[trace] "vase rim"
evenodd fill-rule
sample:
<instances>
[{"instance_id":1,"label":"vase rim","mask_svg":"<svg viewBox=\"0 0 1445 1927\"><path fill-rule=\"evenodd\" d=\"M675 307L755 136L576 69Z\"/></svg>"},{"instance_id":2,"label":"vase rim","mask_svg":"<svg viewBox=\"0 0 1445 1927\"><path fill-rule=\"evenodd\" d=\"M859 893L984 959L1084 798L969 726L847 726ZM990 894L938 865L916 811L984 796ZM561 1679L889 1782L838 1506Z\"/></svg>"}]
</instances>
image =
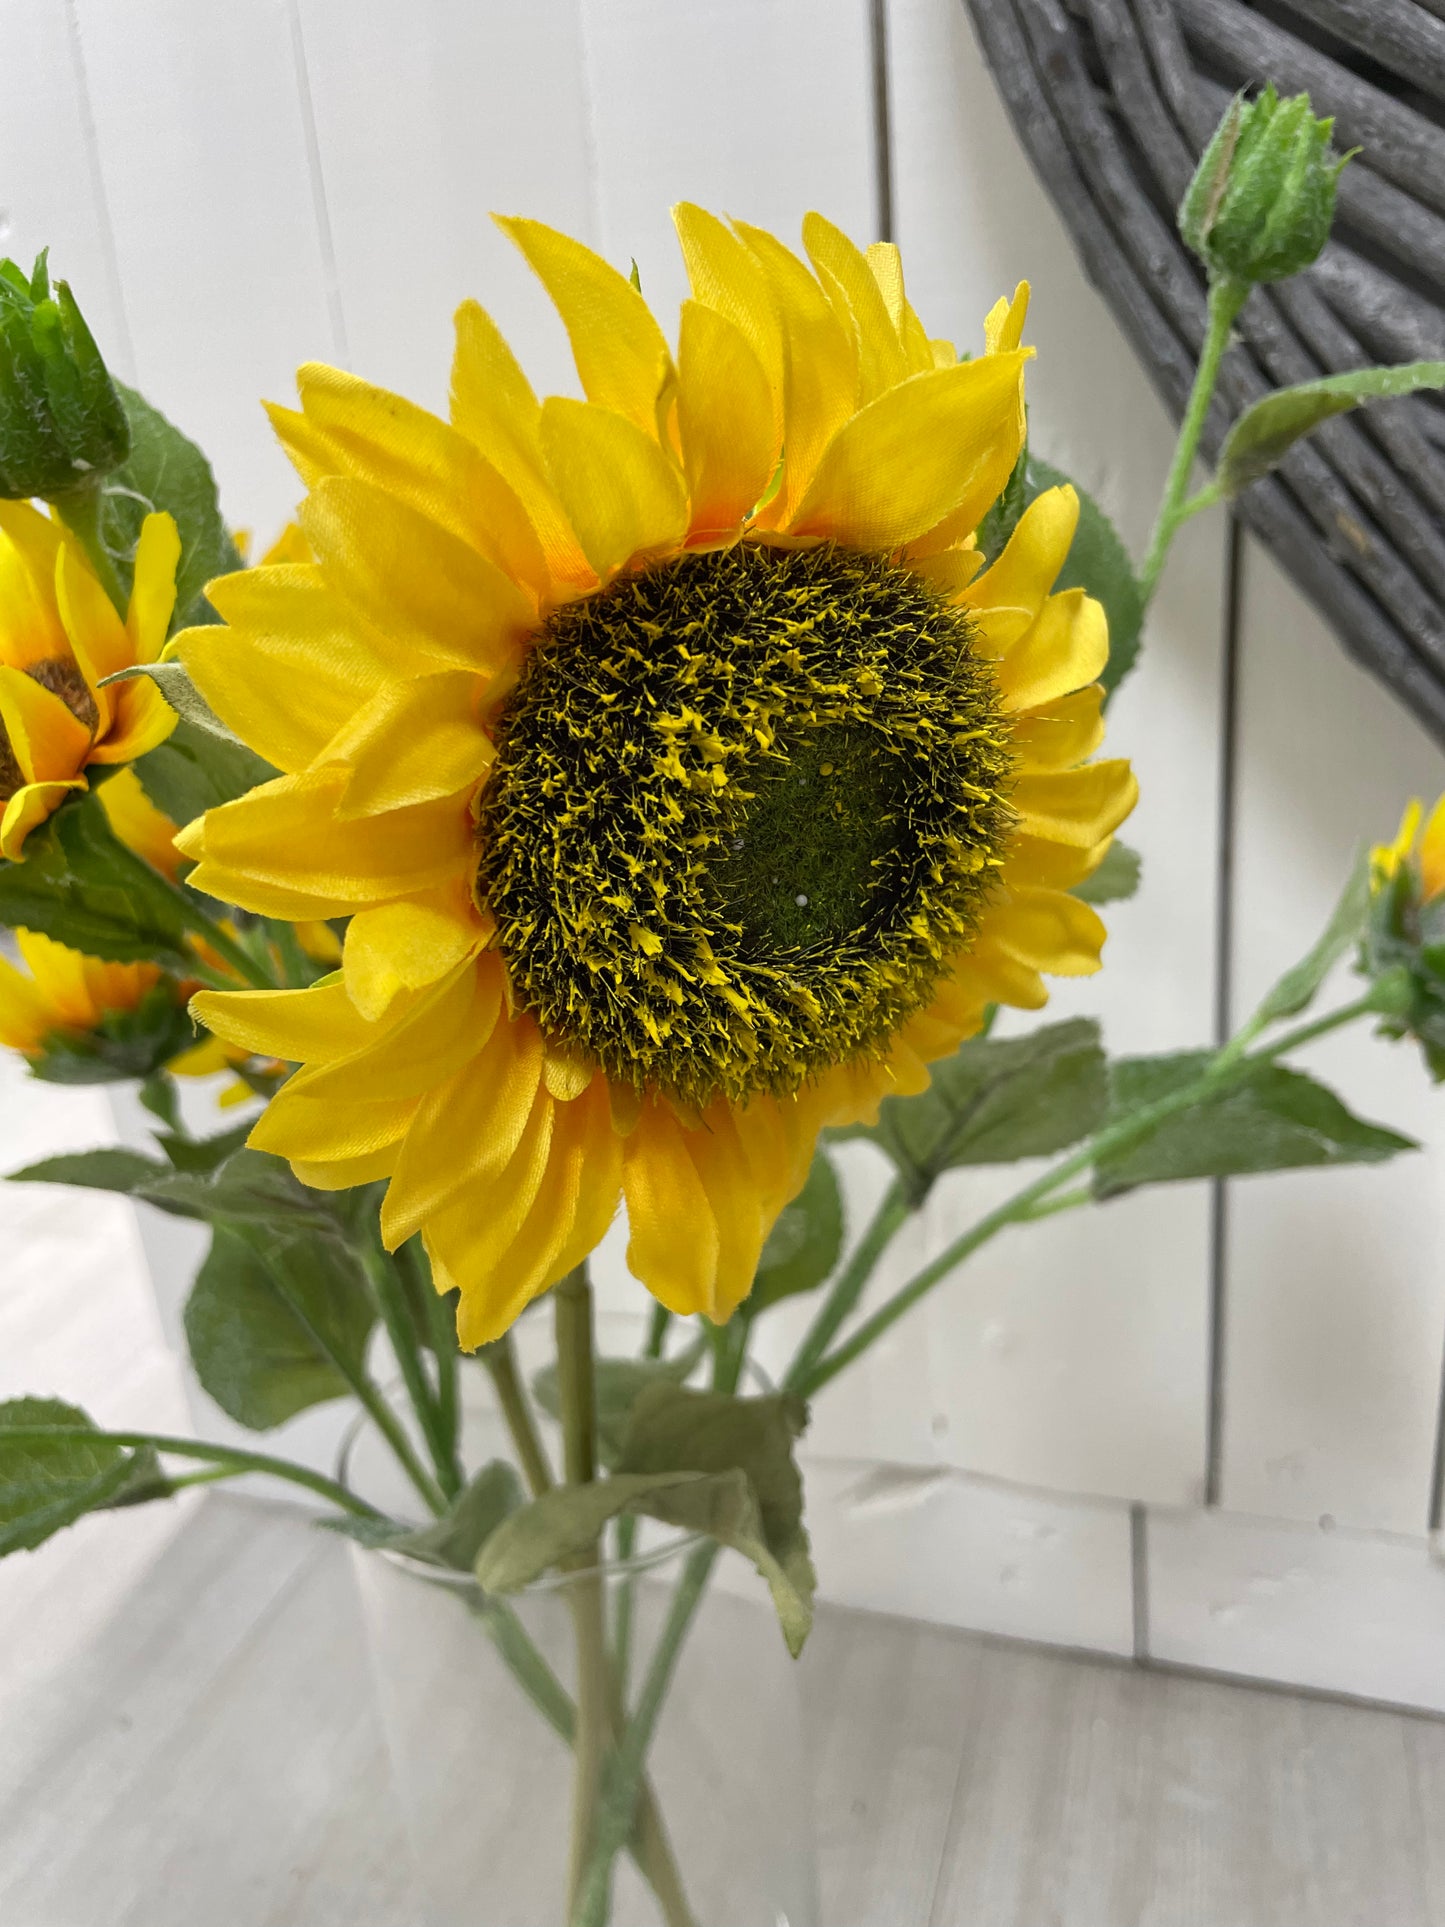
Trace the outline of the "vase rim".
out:
<instances>
[{"instance_id":1,"label":"vase rim","mask_svg":"<svg viewBox=\"0 0 1445 1927\"><path fill-rule=\"evenodd\" d=\"M491 1595L496 1598L517 1599L561 1592L580 1583L598 1580L605 1582L630 1579L679 1559L694 1549L714 1543L705 1534L679 1530L647 1550L636 1553L627 1559L605 1559L585 1568L566 1570L551 1569L514 1593ZM365 1548L358 1543L355 1550L378 1556L395 1569L422 1580L460 1591L471 1591L487 1596L473 1572L448 1566L388 1546Z\"/></svg>"}]
</instances>

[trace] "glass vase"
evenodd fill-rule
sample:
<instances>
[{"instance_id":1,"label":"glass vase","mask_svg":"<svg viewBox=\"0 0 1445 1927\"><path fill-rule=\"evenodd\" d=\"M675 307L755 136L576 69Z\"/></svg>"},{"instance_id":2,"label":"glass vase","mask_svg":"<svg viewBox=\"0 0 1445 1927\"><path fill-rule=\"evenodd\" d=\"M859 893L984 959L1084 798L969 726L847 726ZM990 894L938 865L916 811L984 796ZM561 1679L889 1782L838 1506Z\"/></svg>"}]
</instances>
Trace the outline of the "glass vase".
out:
<instances>
[{"instance_id":1,"label":"glass vase","mask_svg":"<svg viewBox=\"0 0 1445 1927\"><path fill-rule=\"evenodd\" d=\"M485 1595L471 1575L354 1545L353 1558L395 1788L415 1859L418 1921L428 1927L569 1927L575 1761L567 1729L578 1695L578 1626L603 1614L610 1739L644 1688L679 1591L709 1571L675 1658L652 1736L628 1844L613 1862L609 1908L590 1917L616 1927L817 1927L812 1804L796 1678L763 1584L742 1560L687 1535L657 1539L643 1553L581 1573L554 1574L507 1600ZM351 1485L379 1503L395 1501L388 1468L368 1482L367 1463L377 1466L380 1442L367 1431L354 1443L346 1469ZM505 1454L500 1419L468 1399L468 1468Z\"/></svg>"}]
</instances>

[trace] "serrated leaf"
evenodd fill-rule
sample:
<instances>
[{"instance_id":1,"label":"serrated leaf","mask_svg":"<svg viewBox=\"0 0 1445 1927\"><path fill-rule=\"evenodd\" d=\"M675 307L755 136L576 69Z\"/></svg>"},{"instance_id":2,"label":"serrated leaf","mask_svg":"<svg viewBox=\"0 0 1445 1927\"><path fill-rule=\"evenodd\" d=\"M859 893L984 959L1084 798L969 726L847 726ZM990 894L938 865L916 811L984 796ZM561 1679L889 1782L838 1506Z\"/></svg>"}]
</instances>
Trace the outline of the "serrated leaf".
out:
<instances>
[{"instance_id":1,"label":"serrated leaf","mask_svg":"<svg viewBox=\"0 0 1445 1927\"><path fill-rule=\"evenodd\" d=\"M1141 856L1132 848L1115 837L1102 862L1090 877L1073 886L1071 893L1083 901L1096 905L1126 900L1135 895L1141 882L1142 865Z\"/></svg>"},{"instance_id":2,"label":"serrated leaf","mask_svg":"<svg viewBox=\"0 0 1445 1927\"><path fill-rule=\"evenodd\" d=\"M482 1547L505 1519L525 1505L525 1496L518 1474L507 1461L495 1460L482 1468L451 1504L446 1514L426 1527L400 1535L388 1542L393 1549L464 1572L472 1570Z\"/></svg>"},{"instance_id":3,"label":"serrated leaf","mask_svg":"<svg viewBox=\"0 0 1445 1927\"><path fill-rule=\"evenodd\" d=\"M138 1187L136 1195L150 1202L216 1223L247 1224L281 1228L289 1232L304 1230L339 1233L338 1214L331 1204L333 1194L316 1193L298 1183L283 1160L262 1152L244 1148L233 1152L209 1172L170 1170Z\"/></svg>"},{"instance_id":4,"label":"serrated leaf","mask_svg":"<svg viewBox=\"0 0 1445 1927\"><path fill-rule=\"evenodd\" d=\"M89 1151L56 1155L8 1174L8 1181L62 1184L133 1195L144 1185L166 1175L167 1165L130 1149L105 1147Z\"/></svg>"},{"instance_id":5,"label":"serrated leaf","mask_svg":"<svg viewBox=\"0 0 1445 1927\"><path fill-rule=\"evenodd\" d=\"M1029 462L1028 446L1026 440L1000 496L986 513L977 531L977 545L983 556L983 567L991 567L1015 531L1028 500L1027 481Z\"/></svg>"},{"instance_id":6,"label":"serrated leaf","mask_svg":"<svg viewBox=\"0 0 1445 1927\"><path fill-rule=\"evenodd\" d=\"M1248 409L1231 427L1220 454L1215 483L1223 494L1231 496L1266 474L1283 459L1295 443L1332 417L1374 400L1396 398L1423 390L1445 388L1445 361L1419 361L1400 365L1354 370L1274 391Z\"/></svg>"},{"instance_id":7,"label":"serrated leaf","mask_svg":"<svg viewBox=\"0 0 1445 1927\"><path fill-rule=\"evenodd\" d=\"M133 767L149 799L176 824L183 826L210 809L235 799L280 773L244 745L207 734L183 719L165 742L137 760Z\"/></svg>"},{"instance_id":8,"label":"serrated leaf","mask_svg":"<svg viewBox=\"0 0 1445 1927\"><path fill-rule=\"evenodd\" d=\"M105 1440L37 1440L14 1436L18 1427L67 1426L95 1429L84 1411L55 1399L26 1397L0 1403L0 1557L19 1550L31 1550L88 1512L114 1502L136 1471L136 1454Z\"/></svg>"},{"instance_id":9,"label":"serrated leaf","mask_svg":"<svg viewBox=\"0 0 1445 1927\"><path fill-rule=\"evenodd\" d=\"M745 1316L752 1317L788 1297L814 1290L829 1277L840 1256L844 1235L844 1210L836 1173L824 1149L817 1150L803 1189L780 1213L763 1248L751 1292L740 1308Z\"/></svg>"},{"instance_id":10,"label":"serrated leaf","mask_svg":"<svg viewBox=\"0 0 1445 1927\"><path fill-rule=\"evenodd\" d=\"M176 1131L158 1134L158 1141L174 1171L203 1176L212 1172L243 1148L253 1124L249 1119L229 1130L201 1139L191 1138ZM162 1166L157 1174L166 1175Z\"/></svg>"},{"instance_id":11,"label":"serrated leaf","mask_svg":"<svg viewBox=\"0 0 1445 1927\"><path fill-rule=\"evenodd\" d=\"M723 1482L708 1488L666 1489L651 1496L646 1509L655 1517L705 1533L751 1558L769 1586L789 1650L797 1655L811 1626L816 1579L803 1520L803 1487L792 1449L807 1424L807 1406L788 1393L749 1399L659 1384L648 1388L634 1404L619 1469L621 1473L656 1474L673 1468L704 1472Z\"/></svg>"},{"instance_id":12,"label":"serrated leaf","mask_svg":"<svg viewBox=\"0 0 1445 1927\"><path fill-rule=\"evenodd\" d=\"M1144 1141L1099 1161L1092 1180L1096 1196L1105 1199L1142 1185L1342 1164L1379 1162L1417 1146L1412 1139L1354 1116L1334 1093L1305 1073L1274 1064L1262 1064L1199 1103L1164 1120ZM1201 1077L1214 1055L1203 1051L1118 1061L1110 1067L1111 1120L1152 1104Z\"/></svg>"},{"instance_id":13,"label":"serrated leaf","mask_svg":"<svg viewBox=\"0 0 1445 1927\"><path fill-rule=\"evenodd\" d=\"M1054 1153L1079 1141L1102 1121L1108 1098L1106 1067L1096 1022L1077 1018L1016 1039L972 1038L951 1057L934 1065L929 1089L910 1097L889 1097L882 1102L878 1125L849 1126L832 1134L841 1138L869 1138L891 1157L916 1204L945 1170L964 1166L1007 1162Z\"/></svg>"},{"instance_id":14,"label":"serrated leaf","mask_svg":"<svg viewBox=\"0 0 1445 1927\"><path fill-rule=\"evenodd\" d=\"M617 1461L633 1405L642 1391L654 1383L680 1384L693 1372L706 1348L705 1339L674 1358L657 1360L620 1357L599 1357L594 1366L594 1391L598 1453L602 1463L612 1467ZM536 1371L531 1381L534 1398L552 1418L561 1418L557 1369L553 1363Z\"/></svg>"},{"instance_id":15,"label":"serrated leaf","mask_svg":"<svg viewBox=\"0 0 1445 1927\"><path fill-rule=\"evenodd\" d=\"M1362 851L1322 934L1307 955L1280 978L1260 1004L1255 1019L1264 1025L1298 1013L1308 1006L1335 965L1362 936L1370 909L1370 863L1368 851Z\"/></svg>"},{"instance_id":16,"label":"serrated leaf","mask_svg":"<svg viewBox=\"0 0 1445 1927\"><path fill-rule=\"evenodd\" d=\"M90 796L63 806L27 838L24 861L0 865L0 923L36 931L90 955L111 961L153 961L182 972L193 966L183 908L170 886L114 836L96 797Z\"/></svg>"},{"instance_id":17,"label":"serrated leaf","mask_svg":"<svg viewBox=\"0 0 1445 1927\"><path fill-rule=\"evenodd\" d=\"M148 680L156 686L168 704L185 720L204 733L232 744L240 744L241 739L222 722L196 688L183 664L178 661L161 661L128 667L101 679L100 686L104 687L138 679Z\"/></svg>"},{"instance_id":18,"label":"serrated leaf","mask_svg":"<svg viewBox=\"0 0 1445 1927\"><path fill-rule=\"evenodd\" d=\"M1029 462L1028 500L1049 489L1069 482L1079 495L1080 515L1073 542L1053 588L1055 592L1079 586L1103 605L1109 627L1109 658L1100 680L1110 696L1136 661L1140 645L1145 604L1129 555L1108 517L1089 494L1059 470L1031 455Z\"/></svg>"},{"instance_id":19,"label":"serrated leaf","mask_svg":"<svg viewBox=\"0 0 1445 1927\"><path fill-rule=\"evenodd\" d=\"M173 629L215 618L202 596L207 581L240 568L243 563L222 521L214 475L202 451L135 391L116 383L131 431L131 451L125 463L106 477L102 494L102 536L108 550L118 558L131 558L146 514L156 509L174 517L181 539ZM130 566L128 560L119 564L124 585L130 587Z\"/></svg>"},{"instance_id":20,"label":"serrated leaf","mask_svg":"<svg viewBox=\"0 0 1445 1927\"><path fill-rule=\"evenodd\" d=\"M374 1308L352 1257L331 1240L288 1236L254 1227L243 1230L221 1222L187 1301L184 1322L191 1357L202 1386L231 1418L253 1430L268 1430L311 1406L350 1394L352 1386L337 1357L355 1374L360 1370L374 1319Z\"/></svg>"}]
</instances>

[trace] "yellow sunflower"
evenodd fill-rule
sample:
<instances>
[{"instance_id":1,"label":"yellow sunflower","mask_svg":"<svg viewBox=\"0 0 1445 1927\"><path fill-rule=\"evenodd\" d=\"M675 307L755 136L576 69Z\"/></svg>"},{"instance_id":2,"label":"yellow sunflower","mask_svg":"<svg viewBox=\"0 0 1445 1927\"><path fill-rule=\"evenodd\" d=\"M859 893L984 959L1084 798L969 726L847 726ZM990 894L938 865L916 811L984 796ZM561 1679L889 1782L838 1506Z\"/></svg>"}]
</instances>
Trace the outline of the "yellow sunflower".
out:
<instances>
[{"instance_id":1,"label":"yellow sunflower","mask_svg":"<svg viewBox=\"0 0 1445 1927\"><path fill-rule=\"evenodd\" d=\"M87 956L40 934L21 929L14 936L25 970L0 956L0 1043L31 1058L42 1056L48 1041L59 1033L72 1035L95 1031L108 1016L136 1011L163 975L154 964L109 962Z\"/></svg>"},{"instance_id":2,"label":"yellow sunflower","mask_svg":"<svg viewBox=\"0 0 1445 1927\"><path fill-rule=\"evenodd\" d=\"M19 859L27 835L73 791L87 788L86 766L128 763L166 739L177 716L147 677L104 688L101 680L116 671L159 658L174 604L179 537L169 514L147 516L135 556L134 581L127 617L123 622L74 539L59 525L23 502L0 501L0 842L0 856Z\"/></svg>"},{"instance_id":3,"label":"yellow sunflower","mask_svg":"<svg viewBox=\"0 0 1445 1927\"><path fill-rule=\"evenodd\" d=\"M396 396L321 365L302 368L299 408L272 417L310 492L299 518L316 560L226 577L208 592L229 627L188 632L173 647L216 712L285 774L183 831L194 886L267 916L349 918L342 970L309 990L198 995L196 1014L234 1045L301 1063L251 1137L323 1189L389 1178L381 1229L391 1247L421 1231L439 1289L459 1288L461 1343L487 1342L593 1248L625 1199L631 1270L670 1309L725 1320L748 1291L766 1231L804 1179L822 1126L869 1115L885 1093L917 1091L995 1001L1034 1008L1047 1000L1041 974L1097 969L1103 926L1068 890L1096 866L1137 792L1126 763L1088 761L1100 743L1105 618L1080 590L1050 595L1078 516L1070 489L1040 496L987 570L972 535L1013 470L1023 439L1024 288L989 314L984 355L964 362L919 324L893 246L860 250L816 214L803 227L809 265L769 234L684 205L675 217L691 282L675 353L632 283L574 240L529 220L502 221L561 311L586 399L537 398L493 322L471 301L458 312L450 426Z\"/></svg>"}]
</instances>

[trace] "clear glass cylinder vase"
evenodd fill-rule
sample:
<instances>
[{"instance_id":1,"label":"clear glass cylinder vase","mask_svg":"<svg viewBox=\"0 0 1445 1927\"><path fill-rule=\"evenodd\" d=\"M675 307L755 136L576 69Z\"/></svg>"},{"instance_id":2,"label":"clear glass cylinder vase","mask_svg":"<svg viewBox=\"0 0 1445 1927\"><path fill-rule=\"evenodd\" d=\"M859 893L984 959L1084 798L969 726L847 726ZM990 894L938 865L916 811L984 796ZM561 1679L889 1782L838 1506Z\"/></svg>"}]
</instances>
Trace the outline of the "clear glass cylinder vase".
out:
<instances>
[{"instance_id":1,"label":"clear glass cylinder vase","mask_svg":"<svg viewBox=\"0 0 1445 1927\"><path fill-rule=\"evenodd\" d=\"M353 1547L353 1559L394 1782L416 1864L417 1927L569 1927L575 1768L566 1726L578 1698L578 1620L603 1618L610 1739L621 1731L646 1682L679 1590L710 1549L692 1537L675 1537L587 1573L556 1574L505 1601L484 1595L474 1578L389 1552ZM724 1552L716 1561L680 1645L652 1735L629 1843L613 1865L607 1927L817 1927L813 1818L796 1675L761 1580L735 1555ZM346 1469L353 1487L383 1503L372 1486L390 1483L370 1431L357 1438ZM500 1418L474 1408L467 1418L470 1468L502 1455Z\"/></svg>"}]
</instances>

